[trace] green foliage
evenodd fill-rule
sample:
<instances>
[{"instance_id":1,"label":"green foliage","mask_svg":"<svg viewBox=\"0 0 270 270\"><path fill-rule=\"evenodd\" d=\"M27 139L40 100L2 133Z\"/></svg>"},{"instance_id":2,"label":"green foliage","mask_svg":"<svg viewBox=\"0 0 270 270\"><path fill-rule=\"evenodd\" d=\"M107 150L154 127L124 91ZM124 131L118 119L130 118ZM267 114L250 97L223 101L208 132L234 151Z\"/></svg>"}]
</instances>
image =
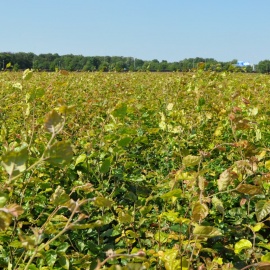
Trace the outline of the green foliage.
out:
<instances>
[{"instance_id":1,"label":"green foliage","mask_svg":"<svg viewBox=\"0 0 270 270\"><path fill-rule=\"evenodd\" d=\"M204 72L206 64L199 64L198 72L191 73L74 73L64 71L52 73L38 73L29 69L22 73L4 72L0 73L0 119L1 123L0 142L1 167L0 173L0 269L219 269L247 269L253 267L269 267L270 161L268 120L269 116L268 100L270 83L267 76L254 74L211 72ZM88 65L99 65L92 58ZM163 69L169 64L162 60ZM111 64L109 57L105 62Z\"/></svg>"}]
</instances>

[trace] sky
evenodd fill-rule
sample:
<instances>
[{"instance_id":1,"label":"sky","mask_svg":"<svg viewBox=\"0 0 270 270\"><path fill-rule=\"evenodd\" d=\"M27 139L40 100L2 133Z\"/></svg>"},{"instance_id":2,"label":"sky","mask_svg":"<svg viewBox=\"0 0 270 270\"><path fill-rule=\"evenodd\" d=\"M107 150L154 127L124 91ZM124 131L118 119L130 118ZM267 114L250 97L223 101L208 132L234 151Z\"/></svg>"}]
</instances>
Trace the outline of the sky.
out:
<instances>
[{"instance_id":1,"label":"sky","mask_svg":"<svg viewBox=\"0 0 270 270\"><path fill-rule=\"evenodd\" d=\"M256 64L260 61L270 59L270 37L269 33L270 21L270 0L152 0L15 0L0 0L0 52L32 52L36 54L47 53L69 54L89 56L118 56L133 57L145 60L165 60L172 62L194 57L213 58L219 61L230 61L235 59Z\"/></svg>"}]
</instances>

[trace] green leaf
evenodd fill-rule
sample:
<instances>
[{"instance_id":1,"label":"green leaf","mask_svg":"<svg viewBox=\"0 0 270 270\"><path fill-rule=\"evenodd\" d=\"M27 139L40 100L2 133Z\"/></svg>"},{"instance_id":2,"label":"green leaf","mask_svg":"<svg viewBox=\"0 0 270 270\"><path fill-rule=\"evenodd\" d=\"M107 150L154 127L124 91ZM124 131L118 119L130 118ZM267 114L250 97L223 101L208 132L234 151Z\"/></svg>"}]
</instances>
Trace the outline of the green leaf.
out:
<instances>
[{"instance_id":1,"label":"green leaf","mask_svg":"<svg viewBox=\"0 0 270 270\"><path fill-rule=\"evenodd\" d=\"M170 211L166 212L164 212L159 216L163 217L167 220L173 223L177 222L179 214L178 212Z\"/></svg>"},{"instance_id":2,"label":"green leaf","mask_svg":"<svg viewBox=\"0 0 270 270\"><path fill-rule=\"evenodd\" d=\"M266 216L270 214L270 201L261 200L259 201L255 204L255 213L258 221L259 221L263 220Z\"/></svg>"},{"instance_id":3,"label":"green leaf","mask_svg":"<svg viewBox=\"0 0 270 270\"><path fill-rule=\"evenodd\" d=\"M5 212L0 210L0 230L1 230L5 231L10 225L12 221L12 215L11 215L5 211Z\"/></svg>"},{"instance_id":4,"label":"green leaf","mask_svg":"<svg viewBox=\"0 0 270 270\"><path fill-rule=\"evenodd\" d=\"M120 104L116 107L112 113L113 116L115 117L124 118L127 112L127 104L123 103Z\"/></svg>"},{"instance_id":5,"label":"green leaf","mask_svg":"<svg viewBox=\"0 0 270 270\"><path fill-rule=\"evenodd\" d=\"M195 166L199 164L201 160L201 158L202 157L198 156L189 155L184 157L182 162L185 167L190 167Z\"/></svg>"},{"instance_id":6,"label":"green leaf","mask_svg":"<svg viewBox=\"0 0 270 270\"><path fill-rule=\"evenodd\" d=\"M219 178L217 182L218 186L218 190L221 191L222 191L226 190L228 186L231 181L231 178L230 171L231 170L227 169L221 173Z\"/></svg>"},{"instance_id":7,"label":"green leaf","mask_svg":"<svg viewBox=\"0 0 270 270\"><path fill-rule=\"evenodd\" d=\"M57 254L55 250L49 250L47 251L46 251L45 255L45 259L49 267L53 267L57 259Z\"/></svg>"},{"instance_id":8,"label":"green leaf","mask_svg":"<svg viewBox=\"0 0 270 270\"><path fill-rule=\"evenodd\" d=\"M54 193L52 195L50 201L51 199L52 204L56 206L63 205L70 200L70 198L68 194L67 195L65 191L62 187L58 186Z\"/></svg>"},{"instance_id":9,"label":"green leaf","mask_svg":"<svg viewBox=\"0 0 270 270\"><path fill-rule=\"evenodd\" d=\"M200 221L204 219L208 214L209 213L208 208L206 204L201 204L200 202L196 202L192 210L192 219L195 221Z\"/></svg>"},{"instance_id":10,"label":"green leaf","mask_svg":"<svg viewBox=\"0 0 270 270\"><path fill-rule=\"evenodd\" d=\"M106 158L108 159L103 160L100 170L101 173L105 173L109 172L111 164L110 158Z\"/></svg>"},{"instance_id":11,"label":"green leaf","mask_svg":"<svg viewBox=\"0 0 270 270\"><path fill-rule=\"evenodd\" d=\"M261 257L261 261L264 262L270 262L270 252L267 253Z\"/></svg>"},{"instance_id":12,"label":"green leaf","mask_svg":"<svg viewBox=\"0 0 270 270\"><path fill-rule=\"evenodd\" d=\"M31 102L35 100L36 98L40 98L40 97L44 96L45 92L45 90L41 88L38 88L31 91L31 92L26 94L26 102Z\"/></svg>"},{"instance_id":13,"label":"green leaf","mask_svg":"<svg viewBox=\"0 0 270 270\"><path fill-rule=\"evenodd\" d=\"M6 206L5 205L8 199L8 195L2 192L0 192L0 207Z\"/></svg>"},{"instance_id":14,"label":"green leaf","mask_svg":"<svg viewBox=\"0 0 270 270\"><path fill-rule=\"evenodd\" d=\"M61 269L70 269L70 264L69 260L66 255L62 254L64 255L60 254L62 255L58 255L58 261L61 266Z\"/></svg>"},{"instance_id":15,"label":"green leaf","mask_svg":"<svg viewBox=\"0 0 270 270\"><path fill-rule=\"evenodd\" d=\"M15 83L11 86L16 89L22 90L22 84L20 83Z\"/></svg>"},{"instance_id":16,"label":"green leaf","mask_svg":"<svg viewBox=\"0 0 270 270\"><path fill-rule=\"evenodd\" d=\"M270 250L270 243L268 243L266 244L261 242L257 244L257 245L266 249Z\"/></svg>"},{"instance_id":17,"label":"green leaf","mask_svg":"<svg viewBox=\"0 0 270 270\"><path fill-rule=\"evenodd\" d=\"M23 80L27 80L31 79L32 75L33 75L33 71L29 70L31 69L26 69L23 73L23 78L22 76Z\"/></svg>"},{"instance_id":18,"label":"green leaf","mask_svg":"<svg viewBox=\"0 0 270 270\"><path fill-rule=\"evenodd\" d=\"M170 198L175 197L180 198L182 195L182 190L180 189L175 189L173 190L168 192L162 195L161 196L162 199L165 200L172 199Z\"/></svg>"},{"instance_id":19,"label":"green leaf","mask_svg":"<svg viewBox=\"0 0 270 270\"><path fill-rule=\"evenodd\" d=\"M80 163L83 163L85 160L87 156L85 155L87 154L82 154L76 158L75 166L76 166Z\"/></svg>"},{"instance_id":20,"label":"green leaf","mask_svg":"<svg viewBox=\"0 0 270 270\"><path fill-rule=\"evenodd\" d=\"M26 170L26 162L28 158L28 151L26 145L25 145L20 148L8 152L2 156L2 164L5 169L10 176L12 175L14 176Z\"/></svg>"},{"instance_id":21,"label":"green leaf","mask_svg":"<svg viewBox=\"0 0 270 270\"><path fill-rule=\"evenodd\" d=\"M111 200L104 197L96 197L94 201L94 205L98 206L99 207L108 207L110 208L113 204L114 202Z\"/></svg>"},{"instance_id":22,"label":"green leaf","mask_svg":"<svg viewBox=\"0 0 270 270\"><path fill-rule=\"evenodd\" d=\"M65 253L66 251L70 246L67 242L65 242L61 243L57 248L56 251L59 253Z\"/></svg>"},{"instance_id":23,"label":"green leaf","mask_svg":"<svg viewBox=\"0 0 270 270\"><path fill-rule=\"evenodd\" d=\"M155 233L154 238L157 242L164 243L166 243L168 240L169 235L166 233L162 231L157 231L159 232Z\"/></svg>"},{"instance_id":24,"label":"green leaf","mask_svg":"<svg viewBox=\"0 0 270 270\"><path fill-rule=\"evenodd\" d=\"M245 239L242 239L236 243L234 249L235 254L239 254L242 250L252 248L252 244L249 240Z\"/></svg>"},{"instance_id":25,"label":"green leaf","mask_svg":"<svg viewBox=\"0 0 270 270\"><path fill-rule=\"evenodd\" d=\"M224 207L222 201L218 199L218 198L214 196L212 199L212 203L216 210L222 214L224 214Z\"/></svg>"},{"instance_id":26,"label":"green leaf","mask_svg":"<svg viewBox=\"0 0 270 270\"><path fill-rule=\"evenodd\" d=\"M219 229L216 228L211 226L205 226L195 225L195 227L193 231L194 235L198 235L198 236L210 238L211 237L221 236L222 234Z\"/></svg>"},{"instance_id":27,"label":"green leaf","mask_svg":"<svg viewBox=\"0 0 270 270\"><path fill-rule=\"evenodd\" d=\"M124 137L126 138L122 138L122 139L118 141L118 145L122 147L125 147L129 145L132 140L132 138L128 137Z\"/></svg>"},{"instance_id":28,"label":"green leaf","mask_svg":"<svg viewBox=\"0 0 270 270\"><path fill-rule=\"evenodd\" d=\"M17 248L22 248L22 244L19 240L16 240L12 241L9 245L10 247Z\"/></svg>"},{"instance_id":29,"label":"green leaf","mask_svg":"<svg viewBox=\"0 0 270 270\"><path fill-rule=\"evenodd\" d=\"M264 226L264 223L260 222L258 224L257 222L254 226L250 226L250 228L251 228L253 232L257 232L261 230Z\"/></svg>"},{"instance_id":30,"label":"green leaf","mask_svg":"<svg viewBox=\"0 0 270 270\"><path fill-rule=\"evenodd\" d=\"M54 110L53 110L47 114L45 120L45 129L50 132L54 134L56 134L62 129L63 125L63 119L60 114L59 114Z\"/></svg>"},{"instance_id":31,"label":"green leaf","mask_svg":"<svg viewBox=\"0 0 270 270\"><path fill-rule=\"evenodd\" d=\"M268 170L270 170L270 160L266 160L268 161L265 161L265 168Z\"/></svg>"},{"instance_id":32,"label":"green leaf","mask_svg":"<svg viewBox=\"0 0 270 270\"><path fill-rule=\"evenodd\" d=\"M118 215L118 219L120 223L131 223L133 221L133 217L127 212L123 210L119 210Z\"/></svg>"},{"instance_id":33,"label":"green leaf","mask_svg":"<svg viewBox=\"0 0 270 270\"><path fill-rule=\"evenodd\" d=\"M73 156L73 151L71 146L68 142L60 141L52 145L46 154L47 154L47 158L46 156L45 160L54 165L61 166L62 166L70 162Z\"/></svg>"}]
</instances>

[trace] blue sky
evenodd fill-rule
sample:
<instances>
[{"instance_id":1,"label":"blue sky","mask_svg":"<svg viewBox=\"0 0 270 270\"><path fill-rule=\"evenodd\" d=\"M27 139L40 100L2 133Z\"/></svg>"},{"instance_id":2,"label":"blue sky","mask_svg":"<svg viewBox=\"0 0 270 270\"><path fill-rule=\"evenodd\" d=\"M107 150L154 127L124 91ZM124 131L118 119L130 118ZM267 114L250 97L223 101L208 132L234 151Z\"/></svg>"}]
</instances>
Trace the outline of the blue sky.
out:
<instances>
[{"instance_id":1,"label":"blue sky","mask_svg":"<svg viewBox=\"0 0 270 270\"><path fill-rule=\"evenodd\" d=\"M214 58L220 61L229 61L236 59L250 62L255 64L262 60L270 59L270 37L269 33L270 21L270 0L152 0L24 0L0 0L0 52L23 52L69 54L89 56L130 56L146 60L156 59L160 60L177 61L192 57Z\"/></svg>"}]
</instances>

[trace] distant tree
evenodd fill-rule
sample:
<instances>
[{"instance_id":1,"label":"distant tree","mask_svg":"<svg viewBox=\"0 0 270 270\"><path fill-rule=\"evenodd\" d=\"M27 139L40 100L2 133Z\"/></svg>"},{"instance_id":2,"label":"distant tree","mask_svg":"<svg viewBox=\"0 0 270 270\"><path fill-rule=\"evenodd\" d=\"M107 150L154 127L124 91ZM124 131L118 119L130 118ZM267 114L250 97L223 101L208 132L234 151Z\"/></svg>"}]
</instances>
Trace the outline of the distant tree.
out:
<instances>
[{"instance_id":1,"label":"distant tree","mask_svg":"<svg viewBox=\"0 0 270 270\"><path fill-rule=\"evenodd\" d=\"M262 73L268 73L269 75L270 69L270 60L262 60L264 61L260 61L258 64L257 66L256 64L256 71Z\"/></svg>"}]
</instances>

